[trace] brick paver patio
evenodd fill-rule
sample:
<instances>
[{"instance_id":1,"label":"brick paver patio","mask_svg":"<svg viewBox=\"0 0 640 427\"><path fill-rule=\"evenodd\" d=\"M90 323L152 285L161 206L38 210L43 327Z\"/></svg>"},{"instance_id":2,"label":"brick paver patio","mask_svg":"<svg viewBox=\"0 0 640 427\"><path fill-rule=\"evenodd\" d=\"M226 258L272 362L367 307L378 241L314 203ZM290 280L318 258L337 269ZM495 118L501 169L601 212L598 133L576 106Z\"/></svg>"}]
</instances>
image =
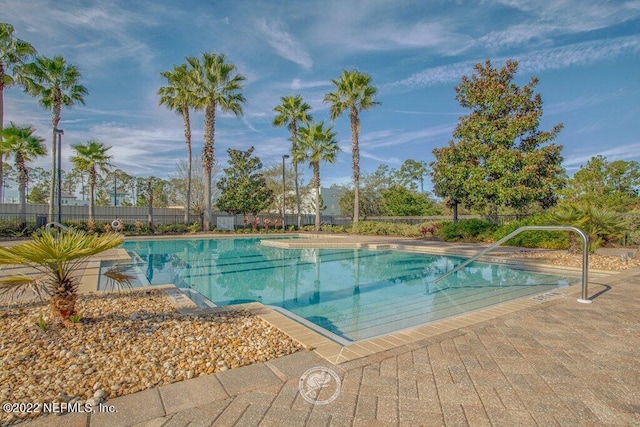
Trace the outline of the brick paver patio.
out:
<instances>
[{"instance_id":1,"label":"brick paver patio","mask_svg":"<svg viewBox=\"0 0 640 427\"><path fill-rule=\"evenodd\" d=\"M590 295L597 295L593 304L585 305L568 296L553 299L529 308L339 365L333 365L312 351L302 352L265 363L174 384L107 401L119 412L87 415L74 414L41 418L31 425L98 426L128 425L161 426L255 425L282 426L471 425L475 426L552 425L640 425L640 271L636 269L590 282ZM328 366L342 377L341 393L335 401L323 406L310 404L298 393L298 380L304 371L313 366Z\"/></svg>"}]
</instances>

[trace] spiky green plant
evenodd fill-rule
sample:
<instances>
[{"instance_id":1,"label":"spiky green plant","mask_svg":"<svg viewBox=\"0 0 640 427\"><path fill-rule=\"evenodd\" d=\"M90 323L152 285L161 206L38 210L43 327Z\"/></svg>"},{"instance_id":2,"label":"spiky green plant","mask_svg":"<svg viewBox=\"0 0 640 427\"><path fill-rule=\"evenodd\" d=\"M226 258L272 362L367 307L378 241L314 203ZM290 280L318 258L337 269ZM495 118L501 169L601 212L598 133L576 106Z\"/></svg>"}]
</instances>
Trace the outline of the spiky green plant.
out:
<instances>
[{"instance_id":1,"label":"spiky green plant","mask_svg":"<svg viewBox=\"0 0 640 427\"><path fill-rule=\"evenodd\" d=\"M625 232L629 231L629 224L621 214L616 212L601 208L596 207L587 203L572 203L560 205L548 215L551 222L563 225L570 225L581 229L586 233L589 238L589 249L591 253L606 242L624 236ZM579 246L574 234L570 238L571 249L574 251L579 251Z\"/></svg>"},{"instance_id":2,"label":"spiky green plant","mask_svg":"<svg viewBox=\"0 0 640 427\"><path fill-rule=\"evenodd\" d=\"M89 234L85 232L73 230L59 235L55 232L45 231L38 235L34 235L31 241L7 248L0 248L0 265L19 265L31 267L41 274L31 275L17 275L0 279L0 295L8 295L12 298L30 289L40 297L50 297L52 316L60 319L65 323L69 323L71 316L78 315L75 306L78 294L79 280L79 270L84 262L90 257L120 245L123 241L123 237L119 233Z\"/></svg>"}]
</instances>

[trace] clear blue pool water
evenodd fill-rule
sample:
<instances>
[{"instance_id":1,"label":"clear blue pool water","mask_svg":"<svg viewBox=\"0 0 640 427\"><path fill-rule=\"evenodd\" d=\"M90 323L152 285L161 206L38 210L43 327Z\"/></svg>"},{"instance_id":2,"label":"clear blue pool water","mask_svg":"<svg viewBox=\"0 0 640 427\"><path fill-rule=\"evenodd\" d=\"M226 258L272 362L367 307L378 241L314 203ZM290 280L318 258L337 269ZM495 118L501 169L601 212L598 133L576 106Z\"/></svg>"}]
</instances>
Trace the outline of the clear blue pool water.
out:
<instances>
[{"instance_id":1,"label":"clear blue pool water","mask_svg":"<svg viewBox=\"0 0 640 427\"><path fill-rule=\"evenodd\" d=\"M127 241L123 247L139 255L139 268L151 285L172 283L179 287L194 289L219 306L257 301L284 309L334 334L341 341L354 341L369 338L471 311L567 285L577 279L547 274L522 271L509 266L475 262L435 285L432 280L465 260L459 257L421 254L387 250L345 249L287 249L262 246L257 238L221 238L217 239L183 239L155 241Z\"/></svg>"}]
</instances>

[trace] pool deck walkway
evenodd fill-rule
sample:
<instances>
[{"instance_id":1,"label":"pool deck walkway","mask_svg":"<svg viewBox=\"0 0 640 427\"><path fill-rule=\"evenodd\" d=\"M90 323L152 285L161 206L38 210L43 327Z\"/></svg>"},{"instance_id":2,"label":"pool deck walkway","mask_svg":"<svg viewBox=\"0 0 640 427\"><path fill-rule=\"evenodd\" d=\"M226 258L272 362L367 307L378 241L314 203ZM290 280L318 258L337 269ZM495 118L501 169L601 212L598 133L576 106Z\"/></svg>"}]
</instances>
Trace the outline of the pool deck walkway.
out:
<instances>
[{"instance_id":1,"label":"pool deck walkway","mask_svg":"<svg viewBox=\"0 0 640 427\"><path fill-rule=\"evenodd\" d=\"M534 305L401 345L389 350L335 365L313 351L304 351L267 362L151 389L107 401L117 412L42 417L29 424L35 426L117 426L132 425L153 427L226 425L296 426L487 425L640 425L640 268L591 279L589 294L594 304L579 304L572 293L549 299ZM297 389L300 377L308 368L326 366L340 375L342 383L337 399L325 405L314 405L304 400Z\"/></svg>"}]
</instances>

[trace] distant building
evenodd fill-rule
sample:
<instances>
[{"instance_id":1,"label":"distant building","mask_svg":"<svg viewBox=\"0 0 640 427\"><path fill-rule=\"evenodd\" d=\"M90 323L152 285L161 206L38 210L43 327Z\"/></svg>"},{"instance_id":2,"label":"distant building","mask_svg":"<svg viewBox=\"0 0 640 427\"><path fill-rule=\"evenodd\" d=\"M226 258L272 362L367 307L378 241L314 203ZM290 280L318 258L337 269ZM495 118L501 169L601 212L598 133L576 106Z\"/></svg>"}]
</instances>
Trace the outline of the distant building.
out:
<instances>
[{"instance_id":1,"label":"distant building","mask_svg":"<svg viewBox=\"0 0 640 427\"><path fill-rule=\"evenodd\" d=\"M345 189L341 188L331 188L321 187L320 192L324 206L326 207L322 212L323 215L340 215L340 209L339 202Z\"/></svg>"},{"instance_id":2,"label":"distant building","mask_svg":"<svg viewBox=\"0 0 640 427\"><path fill-rule=\"evenodd\" d=\"M61 197L61 205L66 206L88 206L88 200L83 200L77 199L76 195L72 193L68 193L62 192ZM55 199L57 202L57 193ZM46 203L48 203L48 197Z\"/></svg>"}]
</instances>

